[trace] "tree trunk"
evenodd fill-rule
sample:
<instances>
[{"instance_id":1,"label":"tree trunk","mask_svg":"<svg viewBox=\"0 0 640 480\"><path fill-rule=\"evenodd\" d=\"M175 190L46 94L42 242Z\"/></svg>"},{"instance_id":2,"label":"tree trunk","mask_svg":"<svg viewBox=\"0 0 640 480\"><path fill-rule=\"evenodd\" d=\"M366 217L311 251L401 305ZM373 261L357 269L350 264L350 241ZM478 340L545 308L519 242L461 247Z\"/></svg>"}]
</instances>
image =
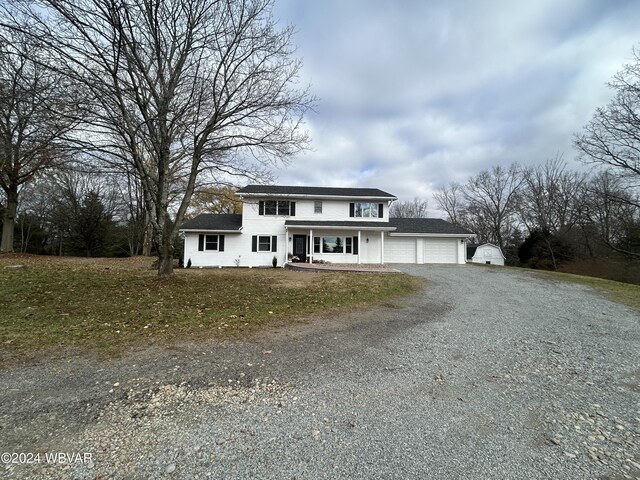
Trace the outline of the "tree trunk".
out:
<instances>
[{"instance_id":1,"label":"tree trunk","mask_svg":"<svg viewBox=\"0 0 640 480\"><path fill-rule=\"evenodd\" d=\"M15 220L17 211L18 197L17 189L15 190L12 189L7 192L7 203L6 210L3 217L3 224L2 237L0 245L0 252L13 252Z\"/></svg>"},{"instance_id":2,"label":"tree trunk","mask_svg":"<svg viewBox=\"0 0 640 480\"><path fill-rule=\"evenodd\" d=\"M158 256L159 260L158 265L158 275L162 277L167 277L173 275L173 253L174 249L172 244L171 239L163 239L163 243L159 246L158 251Z\"/></svg>"},{"instance_id":3,"label":"tree trunk","mask_svg":"<svg viewBox=\"0 0 640 480\"><path fill-rule=\"evenodd\" d=\"M151 223L147 221L146 223L143 241L143 245L142 254L144 256L151 256L152 239L153 229Z\"/></svg>"}]
</instances>

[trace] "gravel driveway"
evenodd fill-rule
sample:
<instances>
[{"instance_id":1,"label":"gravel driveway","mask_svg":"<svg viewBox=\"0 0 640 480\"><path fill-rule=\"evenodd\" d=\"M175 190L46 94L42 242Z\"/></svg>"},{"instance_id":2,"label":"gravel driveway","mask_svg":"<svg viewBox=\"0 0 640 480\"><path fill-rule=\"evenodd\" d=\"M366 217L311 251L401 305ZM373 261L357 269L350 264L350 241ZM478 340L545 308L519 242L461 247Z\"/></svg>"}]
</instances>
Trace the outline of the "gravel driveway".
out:
<instances>
[{"instance_id":1,"label":"gravel driveway","mask_svg":"<svg viewBox=\"0 0 640 480\"><path fill-rule=\"evenodd\" d=\"M6 464L0 478L296 478L452 478L601 479L640 478L640 314L579 285L553 281L528 271L470 266L406 266L402 270L428 279L424 292L368 310L306 319L298 324L275 328L243 343L216 344L204 342L136 352L118 361L104 362L78 357L0 371L0 443L3 452L40 452L40 463L27 465ZM72 463L41 459L45 452L89 453L89 457L71 457Z\"/></svg>"}]
</instances>

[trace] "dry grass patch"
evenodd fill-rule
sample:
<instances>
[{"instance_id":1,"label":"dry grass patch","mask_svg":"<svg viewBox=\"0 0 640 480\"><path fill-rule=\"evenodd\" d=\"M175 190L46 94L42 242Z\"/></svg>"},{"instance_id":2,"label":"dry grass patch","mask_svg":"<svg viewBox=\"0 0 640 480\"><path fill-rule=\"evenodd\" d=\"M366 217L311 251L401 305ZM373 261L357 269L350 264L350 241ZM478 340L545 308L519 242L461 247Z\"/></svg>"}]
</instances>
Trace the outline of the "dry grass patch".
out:
<instances>
[{"instance_id":1,"label":"dry grass patch","mask_svg":"<svg viewBox=\"0 0 640 480\"><path fill-rule=\"evenodd\" d=\"M588 286L600 292L618 302L640 310L640 285L626 283L605 279L567 273L543 271L536 270L543 275L556 280L570 281Z\"/></svg>"},{"instance_id":2,"label":"dry grass patch","mask_svg":"<svg viewBox=\"0 0 640 480\"><path fill-rule=\"evenodd\" d=\"M44 350L67 348L87 350L106 356L118 355L126 348L153 343L167 343L194 338L225 338L241 336L269 322L282 322L304 315L380 303L396 296L410 293L419 288L419 280L403 274L323 273L296 272L280 269L200 269L178 270L172 279L157 279L149 258L119 259L93 259L3 255L0 259L0 339L0 361L29 357ZM8 269L4 267L17 264L25 265L22 269Z\"/></svg>"}]
</instances>

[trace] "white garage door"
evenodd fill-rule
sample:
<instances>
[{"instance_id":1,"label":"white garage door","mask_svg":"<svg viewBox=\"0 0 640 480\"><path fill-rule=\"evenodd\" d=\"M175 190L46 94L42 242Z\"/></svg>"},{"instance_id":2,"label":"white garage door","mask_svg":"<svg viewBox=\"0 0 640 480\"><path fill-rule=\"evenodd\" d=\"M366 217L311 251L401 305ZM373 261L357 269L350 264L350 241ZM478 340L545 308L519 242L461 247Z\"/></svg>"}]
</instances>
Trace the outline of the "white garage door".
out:
<instances>
[{"instance_id":1,"label":"white garage door","mask_svg":"<svg viewBox=\"0 0 640 480\"><path fill-rule=\"evenodd\" d=\"M460 240L454 239L431 239L425 238L424 243L424 263L457 263L457 242Z\"/></svg>"},{"instance_id":2,"label":"white garage door","mask_svg":"<svg viewBox=\"0 0 640 480\"><path fill-rule=\"evenodd\" d=\"M386 237L384 245L385 263L416 263L416 238L410 238Z\"/></svg>"}]
</instances>

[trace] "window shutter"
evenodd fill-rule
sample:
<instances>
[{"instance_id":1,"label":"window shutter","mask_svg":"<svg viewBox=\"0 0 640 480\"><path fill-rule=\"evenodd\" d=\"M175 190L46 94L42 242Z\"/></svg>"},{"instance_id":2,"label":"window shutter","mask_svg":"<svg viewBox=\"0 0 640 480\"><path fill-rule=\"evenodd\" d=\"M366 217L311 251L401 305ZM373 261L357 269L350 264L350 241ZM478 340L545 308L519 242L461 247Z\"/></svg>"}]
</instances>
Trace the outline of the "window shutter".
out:
<instances>
[{"instance_id":1,"label":"window shutter","mask_svg":"<svg viewBox=\"0 0 640 480\"><path fill-rule=\"evenodd\" d=\"M290 205L290 216L295 216L295 210L296 202L291 202Z\"/></svg>"},{"instance_id":2,"label":"window shutter","mask_svg":"<svg viewBox=\"0 0 640 480\"><path fill-rule=\"evenodd\" d=\"M264 215L264 201L259 201L259 215Z\"/></svg>"},{"instance_id":3,"label":"window shutter","mask_svg":"<svg viewBox=\"0 0 640 480\"><path fill-rule=\"evenodd\" d=\"M353 238L353 254L356 255L359 253L358 237L356 236L354 237Z\"/></svg>"},{"instance_id":4,"label":"window shutter","mask_svg":"<svg viewBox=\"0 0 640 480\"><path fill-rule=\"evenodd\" d=\"M200 234L198 240L198 251L203 251L204 249L204 234Z\"/></svg>"},{"instance_id":5,"label":"window shutter","mask_svg":"<svg viewBox=\"0 0 640 480\"><path fill-rule=\"evenodd\" d=\"M277 236L272 236L272 252L277 252Z\"/></svg>"},{"instance_id":6,"label":"window shutter","mask_svg":"<svg viewBox=\"0 0 640 480\"><path fill-rule=\"evenodd\" d=\"M223 235L219 235L219 238L218 249L220 252L224 251L224 244L225 236Z\"/></svg>"},{"instance_id":7,"label":"window shutter","mask_svg":"<svg viewBox=\"0 0 640 480\"><path fill-rule=\"evenodd\" d=\"M350 217L354 217L355 215L355 205L352 201L349 205L349 215Z\"/></svg>"},{"instance_id":8,"label":"window shutter","mask_svg":"<svg viewBox=\"0 0 640 480\"><path fill-rule=\"evenodd\" d=\"M253 235L255 236L252 236L252 252L257 252L257 236Z\"/></svg>"},{"instance_id":9,"label":"window shutter","mask_svg":"<svg viewBox=\"0 0 640 480\"><path fill-rule=\"evenodd\" d=\"M320 253L320 237L314 237L313 244L314 244L313 249L314 253Z\"/></svg>"},{"instance_id":10,"label":"window shutter","mask_svg":"<svg viewBox=\"0 0 640 480\"><path fill-rule=\"evenodd\" d=\"M378 204L378 218L383 218L384 210L384 208L383 203L379 203L381 204Z\"/></svg>"}]
</instances>

